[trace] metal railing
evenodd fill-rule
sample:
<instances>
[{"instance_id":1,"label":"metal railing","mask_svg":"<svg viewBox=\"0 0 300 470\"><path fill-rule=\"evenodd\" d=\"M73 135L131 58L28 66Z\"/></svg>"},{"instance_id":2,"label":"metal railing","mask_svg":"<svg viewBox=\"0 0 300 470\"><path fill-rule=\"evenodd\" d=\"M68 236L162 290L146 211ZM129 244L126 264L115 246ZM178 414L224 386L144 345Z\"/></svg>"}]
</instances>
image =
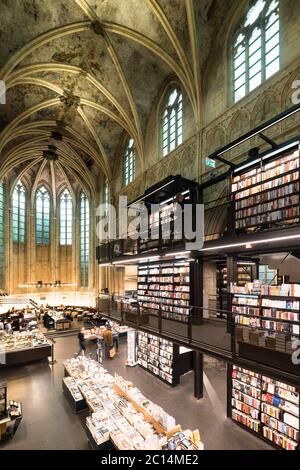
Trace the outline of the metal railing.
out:
<instances>
[{"instance_id":1,"label":"metal railing","mask_svg":"<svg viewBox=\"0 0 300 470\"><path fill-rule=\"evenodd\" d=\"M185 344L187 347L193 345L208 349L210 348L220 355L228 356L228 354L232 354L232 323L231 312L223 311L206 306L201 308L192 306L186 307L178 304L178 308L184 308L189 310L189 314L186 315L167 312L163 303L156 306L159 308L148 308L144 307L137 301L129 301L119 298L115 298L107 296L106 299L100 299L99 306L99 313L113 320L127 324L136 329L140 329L169 338L174 341Z\"/></svg>"},{"instance_id":2,"label":"metal railing","mask_svg":"<svg viewBox=\"0 0 300 470\"><path fill-rule=\"evenodd\" d=\"M255 349L260 348L256 359L249 359L270 365L277 366L283 370L293 371L292 356L288 350L281 358L287 363L276 364L276 356L282 352L277 343L272 340L274 333L280 334L282 333L271 328L259 328L255 326L241 325L235 322L236 315L230 311L220 309L217 305L213 307L209 305L201 307L190 306L185 308L189 311L188 315L179 316L164 310L165 306L163 302L155 308L145 308L138 302L134 300L129 301L122 298L106 296L105 302L99 302L99 313L108 318L128 325L133 328L154 334L179 344L208 353L223 359L249 358L245 354L246 349L248 355L250 347L251 352L250 356ZM286 333L285 342L291 341L292 337L300 337L291 333ZM264 346L258 340L263 333L264 338L270 337L271 341L265 341ZM295 369L295 373L300 374L299 367ZM241 334L241 328L244 333L244 338ZM181 304L177 308L183 308Z\"/></svg>"}]
</instances>

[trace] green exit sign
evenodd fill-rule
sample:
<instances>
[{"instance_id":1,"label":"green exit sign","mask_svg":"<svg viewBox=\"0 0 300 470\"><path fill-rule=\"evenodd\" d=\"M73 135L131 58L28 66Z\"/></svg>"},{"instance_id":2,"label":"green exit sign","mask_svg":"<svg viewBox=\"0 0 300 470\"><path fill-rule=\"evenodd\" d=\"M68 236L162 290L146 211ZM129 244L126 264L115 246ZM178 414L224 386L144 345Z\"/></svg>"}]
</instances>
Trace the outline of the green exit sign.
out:
<instances>
[{"instance_id":1,"label":"green exit sign","mask_svg":"<svg viewBox=\"0 0 300 470\"><path fill-rule=\"evenodd\" d=\"M206 158L206 166L211 168L215 168L216 166L216 161L208 158Z\"/></svg>"}]
</instances>

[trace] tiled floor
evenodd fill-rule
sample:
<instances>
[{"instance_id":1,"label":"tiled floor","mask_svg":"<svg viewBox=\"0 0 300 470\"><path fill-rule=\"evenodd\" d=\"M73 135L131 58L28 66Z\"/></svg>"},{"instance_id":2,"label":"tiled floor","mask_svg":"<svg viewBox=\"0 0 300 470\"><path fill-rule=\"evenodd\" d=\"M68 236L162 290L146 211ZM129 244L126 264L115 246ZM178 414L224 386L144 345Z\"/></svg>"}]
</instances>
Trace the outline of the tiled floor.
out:
<instances>
[{"instance_id":1,"label":"tiled floor","mask_svg":"<svg viewBox=\"0 0 300 470\"><path fill-rule=\"evenodd\" d=\"M75 415L63 395L61 385L63 374L63 368L62 363L65 358L71 357L78 348L76 336L56 339L55 355L57 362L53 367L43 363L38 363L11 369L4 371L0 371L0 381L6 381L8 385L9 398L23 402L24 416L20 426L13 440L0 446L0 450L11 449L89 449L84 429L84 414ZM213 368L207 369L205 375L205 395L203 399L198 401L193 397L193 372L189 373L182 377L181 384L175 388L170 387L138 367L130 368L125 366L126 354L126 341L121 339L120 355L111 361L107 360L104 366L112 373L116 372L132 381L147 397L163 407L168 412L173 415L184 428L199 429L206 449L232 449L236 450L245 449L271 449L268 445L239 427L226 417L226 373ZM94 353L95 346L91 345L89 349Z\"/></svg>"}]
</instances>

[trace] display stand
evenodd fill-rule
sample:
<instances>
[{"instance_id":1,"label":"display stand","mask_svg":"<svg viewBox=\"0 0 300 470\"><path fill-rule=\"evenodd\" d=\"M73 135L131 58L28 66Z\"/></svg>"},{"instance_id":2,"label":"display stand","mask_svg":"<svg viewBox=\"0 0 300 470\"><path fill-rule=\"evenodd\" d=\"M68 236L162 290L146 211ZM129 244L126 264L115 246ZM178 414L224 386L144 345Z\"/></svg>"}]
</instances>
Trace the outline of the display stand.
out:
<instances>
[{"instance_id":1,"label":"display stand","mask_svg":"<svg viewBox=\"0 0 300 470\"><path fill-rule=\"evenodd\" d=\"M127 360L126 365L132 367L136 366L138 364L137 355L137 332L136 330L132 330L127 332Z\"/></svg>"},{"instance_id":2,"label":"display stand","mask_svg":"<svg viewBox=\"0 0 300 470\"><path fill-rule=\"evenodd\" d=\"M82 400L75 400L69 389L66 385L64 379L62 382L62 386L64 395L70 404L74 412L75 411L77 413L87 410L88 408L86 401L83 397Z\"/></svg>"},{"instance_id":3,"label":"display stand","mask_svg":"<svg viewBox=\"0 0 300 470\"><path fill-rule=\"evenodd\" d=\"M98 445L89 429L87 425L85 425L86 434L87 434L88 441L90 445L93 450L102 451L110 451L117 450L111 439L99 445Z\"/></svg>"},{"instance_id":4,"label":"display stand","mask_svg":"<svg viewBox=\"0 0 300 470\"><path fill-rule=\"evenodd\" d=\"M138 332L137 353L137 361L139 366L169 385L174 387L180 383L180 376L193 369L193 352L184 348L184 351L176 344L153 335L142 332Z\"/></svg>"}]
</instances>

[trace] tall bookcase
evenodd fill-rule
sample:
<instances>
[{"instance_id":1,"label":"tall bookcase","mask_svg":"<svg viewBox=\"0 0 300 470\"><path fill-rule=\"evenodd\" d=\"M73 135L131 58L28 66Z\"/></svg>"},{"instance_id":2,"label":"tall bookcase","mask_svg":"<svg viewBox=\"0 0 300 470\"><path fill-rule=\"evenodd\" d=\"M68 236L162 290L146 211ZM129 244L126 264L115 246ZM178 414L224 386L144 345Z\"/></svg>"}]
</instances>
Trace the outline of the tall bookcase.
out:
<instances>
[{"instance_id":1,"label":"tall bookcase","mask_svg":"<svg viewBox=\"0 0 300 470\"><path fill-rule=\"evenodd\" d=\"M137 349L138 365L145 369L169 385L174 386L179 384L181 375L193 369L193 351L186 351L181 353L179 346L169 341L151 334L139 331L138 334Z\"/></svg>"},{"instance_id":2,"label":"tall bookcase","mask_svg":"<svg viewBox=\"0 0 300 470\"><path fill-rule=\"evenodd\" d=\"M236 340L240 343L247 343L256 347L265 348L290 356L293 352L292 342L300 339L300 285L296 284L284 284L280 286L261 285L259 281L254 282L242 287L231 285L232 299L232 311L235 322L235 330Z\"/></svg>"},{"instance_id":3,"label":"tall bookcase","mask_svg":"<svg viewBox=\"0 0 300 470\"><path fill-rule=\"evenodd\" d=\"M160 309L163 317L169 319L178 321L188 323L190 310L189 308L192 304L191 290L192 274L191 265L193 262L176 260L166 261L167 262L140 263L138 269L138 300L142 307L155 310L156 311Z\"/></svg>"},{"instance_id":4,"label":"tall bookcase","mask_svg":"<svg viewBox=\"0 0 300 470\"><path fill-rule=\"evenodd\" d=\"M216 264L217 272L216 270L217 280L217 308L224 311L228 311L228 295L230 287L227 281L227 268L226 263L222 261ZM243 286L247 283L252 282L255 278L257 267L255 262L251 260L247 261L249 262L243 261L245 262L239 261L237 267L237 286Z\"/></svg>"},{"instance_id":5,"label":"tall bookcase","mask_svg":"<svg viewBox=\"0 0 300 470\"><path fill-rule=\"evenodd\" d=\"M299 148L295 146L295 150L287 152L279 157L259 162L246 171L238 170L232 179L232 194L234 203L235 215L235 229L245 231L257 228L268 228L271 226L282 226L294 223L299 223L299 176L299 167L300 163L299 156Z\"/></svg>"},{"instance_id":6,"label":"tall bookcase","mask_svg":"<svg viewBox=\"0 0 300 470\"><path fill-rule=\"evenodd\" d=\"M299 429L300 405L299 396L300 392L299 388L293 386L258 373L233 365L228 367L228 390L229 416L236 422L259 437L267 441L278 448L289 450L299 450Z\"/></svg>"}]
</instances>

